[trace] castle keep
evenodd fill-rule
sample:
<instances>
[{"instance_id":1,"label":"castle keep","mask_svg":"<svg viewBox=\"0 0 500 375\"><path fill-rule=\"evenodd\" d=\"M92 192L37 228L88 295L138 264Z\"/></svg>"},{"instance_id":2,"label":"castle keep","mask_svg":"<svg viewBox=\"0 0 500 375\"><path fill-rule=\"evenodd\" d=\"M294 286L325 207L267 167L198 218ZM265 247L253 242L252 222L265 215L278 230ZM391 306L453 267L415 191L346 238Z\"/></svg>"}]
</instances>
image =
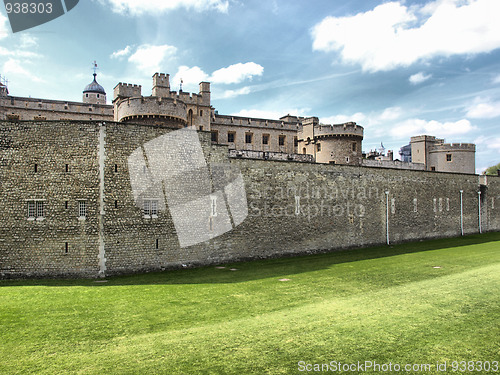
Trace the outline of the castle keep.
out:
<instances>
[{"instance_id":1,"label":"castle keep","mask_svg":"<svg viewBox=\"0 0 500 375\"><path fill-rule=\"evenodd\" d=\"M288 115L278 120L257 119L218 115L210 105L210 83L201 83L198 95L171 91L168 75L154 74L152 96L143 96L140 86L119 83L115 88L112 106L99 102L105 95L95 79L86 89L82 103L11 97L5 89L1 98L0 143L0 190L2 194L0 232L0 277L50 277L54 276L93 277L284 255L307 253L362 246L500 230L500 178L479 176L469 173L435 173L429 170L366 167L362 158L363 128L355 123L324 125L315 118L302 118ZM452 160L460 159L454 152L473 153L469 147L462 145L449 146L430 137L422 139L433 146L412 149L413 164L438 163L442 155L452 154ZM422 163L414 157L423 153L427 156Z\"/></svg>"}]
</instances>

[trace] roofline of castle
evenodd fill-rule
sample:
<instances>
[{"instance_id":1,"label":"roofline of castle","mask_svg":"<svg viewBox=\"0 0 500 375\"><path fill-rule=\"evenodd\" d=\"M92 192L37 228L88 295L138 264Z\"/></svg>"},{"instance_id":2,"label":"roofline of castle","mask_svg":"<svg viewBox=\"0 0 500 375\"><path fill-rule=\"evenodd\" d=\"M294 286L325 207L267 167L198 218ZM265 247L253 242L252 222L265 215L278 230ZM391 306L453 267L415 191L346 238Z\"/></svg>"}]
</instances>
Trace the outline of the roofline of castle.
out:
<instances>
[{"instance_id":1,"label":"roofline of castle","mask_svg":"<svg viewBox=\"0 0 500 375\"><path fill-rule=\"evenodd\" d=\"M21 97L8 95L3 98L15 99L13 100L21 100L40 103L39 102L45 103L64 104L81 105L88 106L101 107L105 107L110 109L114 108L112 104L92 104L88 103L71 101L67 101L51 99L46 99L27 97Z\"/></svg>"}]
</instances>

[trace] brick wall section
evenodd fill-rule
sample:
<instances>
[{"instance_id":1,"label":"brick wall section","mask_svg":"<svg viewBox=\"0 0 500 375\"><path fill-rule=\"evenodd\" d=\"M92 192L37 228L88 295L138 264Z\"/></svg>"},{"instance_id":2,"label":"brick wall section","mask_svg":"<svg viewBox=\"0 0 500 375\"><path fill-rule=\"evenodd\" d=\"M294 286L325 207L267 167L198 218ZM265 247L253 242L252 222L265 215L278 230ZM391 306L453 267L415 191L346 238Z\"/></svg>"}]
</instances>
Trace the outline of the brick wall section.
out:
<instances>
[{"instance_id":1,"label":"brick wall section","mask_svg":"<svg viewBox=\"0 0 500 375\"><path fill-rule=\"evenodd\" d=\"M131 153L145 143L173 130L163 127L109 122L105 124L104 195L99 193L99 130L103 131L103 125L97 122L0 122L0 191L3 198L0 202L0 277L66 276L97 277L99 270L99 201L104 198L102 236L104 243L107 275L165 269L184 265L204 265L230 261L349 248L386 243L386 203L389 207L389 238L391 243L430 238L460 235L460 190L463 190L464 234L477 233L479 229L478 200L479 176L363 167L228 158L228 146L212 145L210 132L199 132L205 159L210 163L229 163L241 171L246 189L249 215L244 222L233 230L204 243L184 248L180 247L169 210L161 210L155 219L144 218L142 208L136 206L132 193L127 160ZM482 189L482 231L500 231L500 177L488 178L487 186ZM27 220L27 203L28 199L45 199L45 221ZM78 220L78 199L85 199L87 203L87 220ZM38 171L34 173L34 164L38 164ZM66 241L70 251L65 252Z\"/></svg>"}]
</instances>

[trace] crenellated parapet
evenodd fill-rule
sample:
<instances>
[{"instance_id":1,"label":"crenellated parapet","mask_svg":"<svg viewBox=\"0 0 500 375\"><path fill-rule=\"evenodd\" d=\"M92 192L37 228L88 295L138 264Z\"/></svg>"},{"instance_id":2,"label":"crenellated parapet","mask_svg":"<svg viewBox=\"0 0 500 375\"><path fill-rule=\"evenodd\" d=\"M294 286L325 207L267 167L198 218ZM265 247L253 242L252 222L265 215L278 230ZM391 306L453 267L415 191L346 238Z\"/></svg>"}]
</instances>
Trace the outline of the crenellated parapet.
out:
<instances>
[{"instance_id":1,"label":"crenellated parapet","mask_svg":"<svg viewBox=\"0 0 500 375\"><path fill-rule=\"evenodd\" d=\"M476 151L476 146L475 144L467 143L443 143L441 144L436 144L430 147L429 151L430 153L435 152L474 152Z\"/></svg>"},{"instance_id":2,"label":"crenellated parapet","mask_svg":"<svg viewBox=\"0 0 500 375\"><path fill-rule=\"evenodd\" d=\"M364 133L364 129L360 126L353 122L348 123L331 125L318 124L320 125L315 125L314 132L314 137L320 138L339 137L360 137L362 140Z\"/></svg>"},{"instance_id":3,"label":"crenellated parapet","mask_svg":"<svg viewBox=\"0 0 500 375\"><path fill-rule=\"evenodd\" d=\"M301 126L299 122L294 122L288 121L288 118L283 118L279 120L265 119L245 117L225 115L213 114L211 119L212 123L223 126L233 127L237 127L239 128L243 127L251 129L252 128L270 129L277 130L286 130L297 131Z\"/></svg>"},{"instance_id":4,"label":"crenellated parapet","mask_svg":"<svg viewBox=\"0 0 500 375\"><path fill-rule=\"evenodd\" d=\"M118 100L128 98L138 97L142 96L141 91L142 91L142 87L141 85L122 83L120 82L115 86L114 91L114 96L113 103Z\"/></svg>"}]
</instances>

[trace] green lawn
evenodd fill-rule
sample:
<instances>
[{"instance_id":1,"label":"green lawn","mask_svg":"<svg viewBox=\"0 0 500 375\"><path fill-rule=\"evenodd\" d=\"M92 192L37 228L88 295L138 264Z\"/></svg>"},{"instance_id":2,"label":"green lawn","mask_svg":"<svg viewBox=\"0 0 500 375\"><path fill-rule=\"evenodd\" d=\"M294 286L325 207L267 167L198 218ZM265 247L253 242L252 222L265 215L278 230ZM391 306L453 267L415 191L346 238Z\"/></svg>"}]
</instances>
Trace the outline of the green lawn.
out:
<instances>
[{"instance_id":1,"label":"green lawn","mask_svg":"<svg viewBox=\"0 0 500 375\"><path fill-rule=\"evenodd\" d=\"M452 373L452 361L500 361L500 233L489 233L484 235L341 252L303 257L232 264L223 269L212 267L123 277L109 278L104 283L91 280L52 280L0 281L0 374L299 374L309 373L304 366L335 361L347 364L369 361L379 364L432 364L432 371L400 373ZM435 364L447 361L448 372L436 372Z\"/></svg>"}]
</instances>

